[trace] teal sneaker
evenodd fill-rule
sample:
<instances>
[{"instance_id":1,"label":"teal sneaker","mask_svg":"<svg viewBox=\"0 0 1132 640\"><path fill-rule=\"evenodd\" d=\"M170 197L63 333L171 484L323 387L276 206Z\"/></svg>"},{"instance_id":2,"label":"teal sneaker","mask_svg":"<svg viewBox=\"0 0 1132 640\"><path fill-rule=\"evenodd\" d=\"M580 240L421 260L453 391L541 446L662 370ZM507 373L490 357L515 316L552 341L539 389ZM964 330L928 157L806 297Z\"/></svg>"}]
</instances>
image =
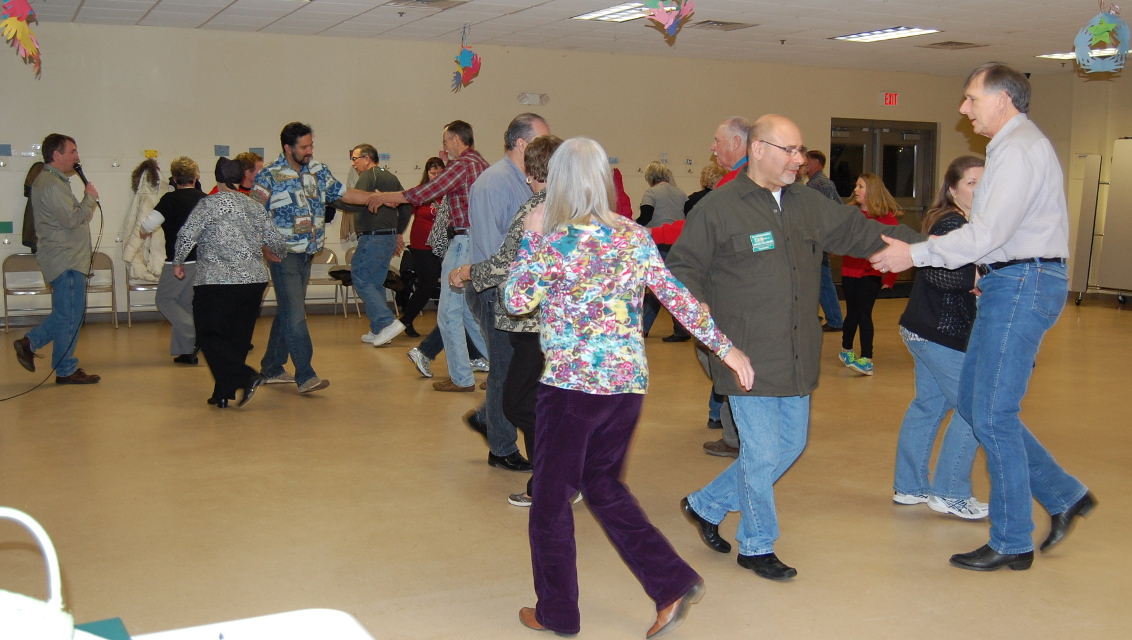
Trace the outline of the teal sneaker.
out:
<instances>
[{"instance_id":1,"label":"teal sneaker","mask_svg":"<svg viewBox=\"0 0 1132 640\"><path fill-rule=\"evenodd\" d=\"M856 353L852 350L846 350L842 349L839 354L839 358L842 363L846 366L850 366L850 363L856 360Z\"/></svg>"},{"instance_id":2,"label":"teal sneaker","mask_svg":"<svg viewBox=\"0 0 1132 640\"><path fill-rule=\"evenodd\" d=\"M873 375L873 364L870 358L857 358L845 364L850 369L859 373L869 376Z\"/></svg>"}]
</instances>

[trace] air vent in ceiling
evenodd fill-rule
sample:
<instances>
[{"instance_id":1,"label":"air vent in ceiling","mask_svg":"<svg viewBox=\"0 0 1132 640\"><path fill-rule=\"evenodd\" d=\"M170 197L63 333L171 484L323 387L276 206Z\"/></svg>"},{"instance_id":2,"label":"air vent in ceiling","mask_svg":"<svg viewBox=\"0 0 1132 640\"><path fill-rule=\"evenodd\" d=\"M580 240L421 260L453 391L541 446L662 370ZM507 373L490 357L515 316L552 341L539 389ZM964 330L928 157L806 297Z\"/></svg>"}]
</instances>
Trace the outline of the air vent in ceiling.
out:
<instances>
[{"instance_id":1,"label":"air vent in ceiling","mask_svg":"<svg viewBox=\"0 0 1132 640\"><path fill-rule=\"evenodd\" d=\"M926 45L919 45L919 48L937 49L944 50L956 50L976 48L987 46L985 45L963 42L953 41L945 41Z\"/></svg>"},{"instance_id":2,"label":"air vent in ceiling","mask_svg":"<svg viewBox=\"0 0 1132 640\"><path fill-rule=\"evenodd\" d=\"M688 25L689 28L701 29L719 31L730 31L743 29L756 26L758 24L731 22L712 20L706 20Z\"/></svg>"},{"instance_id":3,"label":"air vent in ceiling","mask_svg":"<svg viewBox=\"0 0 1132 640\"><path fill-rule=\"evenodd\" d=\"M392 0L381 6L400 8L422 9L439 11L444 10L464 4L468 0Z\"/></svg>"}]
</instances>

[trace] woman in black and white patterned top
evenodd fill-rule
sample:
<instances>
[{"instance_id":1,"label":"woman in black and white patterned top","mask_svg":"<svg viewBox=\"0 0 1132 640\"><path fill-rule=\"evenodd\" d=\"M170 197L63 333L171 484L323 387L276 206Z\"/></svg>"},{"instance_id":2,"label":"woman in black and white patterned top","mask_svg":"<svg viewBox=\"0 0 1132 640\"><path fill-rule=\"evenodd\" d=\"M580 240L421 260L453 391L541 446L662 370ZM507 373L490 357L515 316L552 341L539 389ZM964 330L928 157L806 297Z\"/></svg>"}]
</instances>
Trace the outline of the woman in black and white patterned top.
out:
<instances>
[{"instance_id":1,"label":"woman in black and white patterned top","mask_svg":"<svg viewBox=\"0 0 1132 640\"><path fill-rule=\"evenodd\" d=\"M286 250L285 241L276 230L264 207L238 191L236 185L242 180L243 170L239 162L220 157L215 172L219 193L207 197L196 206L178 233L174 262L174 273L179 279L184 277L183 263L193 246L197 245L197 271L194 283L193 315L197 333L197 343L204 355L215 380L214 391L207 403L224 409L235 396L237 388L244 390L238 406L246 405L263 381L256 370L246 365L245 361L268 278L264 258L277 262Z\"/></svg>"}]
</instances>

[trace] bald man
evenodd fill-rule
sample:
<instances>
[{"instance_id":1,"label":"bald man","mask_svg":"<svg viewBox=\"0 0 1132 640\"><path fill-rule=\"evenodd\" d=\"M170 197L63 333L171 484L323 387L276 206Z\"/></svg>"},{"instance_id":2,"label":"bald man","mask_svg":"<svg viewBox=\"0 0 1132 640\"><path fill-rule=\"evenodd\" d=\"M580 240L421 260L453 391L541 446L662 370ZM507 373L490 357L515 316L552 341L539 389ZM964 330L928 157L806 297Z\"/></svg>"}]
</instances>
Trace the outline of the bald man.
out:
<instances>
[{"instance_id":1,"label":"bald man","mask_svg":"<svg viewBox=\"0 0 1132 640\"><path fill-rule=\"evenodd\" d=\"M822 252L867 257L887 245L881 239L882 232L899 239L924 237L905 226L886 226L862 216L853 208L833 202L817 191L795 181L806 152L798 126L784 116L765 115L753 125L748 145L748 166L731 182L702 198L668 257L667 266L711 312L721 330L751 358L757 375L753 388L745 391L717 357L710 361L715 388L728 396L741 443L738 459L707 486L683 499L682 508L709 548L728 554L732 545L719 536L718 525L729 512L740 511L738 564L765 578L785 581L798 573L775 556L773 544L779 535L772 486L800 455L806 444L811 394L818 384L822 331L814 308L818 305Z\"/></svg>"}]
</instances>

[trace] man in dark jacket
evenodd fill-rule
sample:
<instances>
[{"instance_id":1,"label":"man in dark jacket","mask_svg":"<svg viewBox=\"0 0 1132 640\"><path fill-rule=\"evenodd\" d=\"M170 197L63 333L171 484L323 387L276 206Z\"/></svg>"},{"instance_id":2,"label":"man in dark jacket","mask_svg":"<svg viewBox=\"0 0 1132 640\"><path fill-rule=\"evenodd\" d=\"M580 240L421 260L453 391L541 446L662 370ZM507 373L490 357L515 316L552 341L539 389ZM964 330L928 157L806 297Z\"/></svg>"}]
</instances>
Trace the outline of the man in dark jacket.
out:
<instances>
[{"instance_id":1,"label":"man in dark jacket","mask_svg":"<svg viewBox=\"0 0 1132 640\"><path fill-rule=\"evenodd\" d=\"M798 458L806 443L811 392L818 386L821 330L814 308L818 305L822 251L865 257L886 246L881 237L882 232L897 238L924 238L906 226L883 226L795 181L806 152L798 126L784 116L766 115L754 123L748 144L748 170L703 198L668 257L668 267L711 312L721 330L751 358L757 376L752 390L745 391L717 357L710 362L716 390L728 395L741 442L739 458L706 487L688 496L681 505L710 548L727 553L731 544L719 537L718 524L730 511L740 511L738 564L768 579L789 579L798 573L775 557L773 545L778 533L772 485Z\"/></svg>"}]
</instances>

